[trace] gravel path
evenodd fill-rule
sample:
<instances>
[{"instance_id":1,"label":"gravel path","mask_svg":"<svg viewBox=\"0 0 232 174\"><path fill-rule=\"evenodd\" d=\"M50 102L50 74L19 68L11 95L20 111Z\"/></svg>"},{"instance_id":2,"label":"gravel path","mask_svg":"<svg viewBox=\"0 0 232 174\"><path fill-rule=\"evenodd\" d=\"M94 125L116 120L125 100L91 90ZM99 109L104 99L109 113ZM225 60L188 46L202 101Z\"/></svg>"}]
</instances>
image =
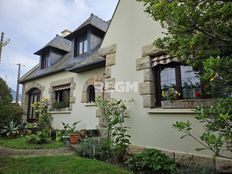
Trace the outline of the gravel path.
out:
<instances>
[{"instance_id":1,"label":"gravel path","mask_svg":"<svg viewBox=\"0 0 232 174\"><path fill-rule=\"evenodd\" d=\"M64 148L50 149L40 149L36 150L28 149L14 149L2 147L0 147L0 156L51 156L68 155L73 155L75 152L72 150L68 148Z\"/></svg>"}]
</instances>

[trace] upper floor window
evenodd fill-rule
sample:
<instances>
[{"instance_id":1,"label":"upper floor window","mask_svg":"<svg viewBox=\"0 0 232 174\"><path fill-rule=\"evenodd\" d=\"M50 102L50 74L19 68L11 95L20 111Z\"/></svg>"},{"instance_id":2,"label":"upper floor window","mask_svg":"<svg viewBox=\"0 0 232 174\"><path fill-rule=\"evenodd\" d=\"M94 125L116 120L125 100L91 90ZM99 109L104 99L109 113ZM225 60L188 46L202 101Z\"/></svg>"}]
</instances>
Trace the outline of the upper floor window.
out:
<instances>
[{"instance_id":1,"label":"upper floor window","mask_svg":"<svg viewBox=\"0 0 232 174\"><path fill-rule=\"evenodd\" d=\"M41 56L41 69L42 69L46 68L50 66L49 54L47 53Z\"/></svg>"},{"instance_id":2,"label":"upper floor window","mask_svg":"<svg viewBox=\"0 0 232 174\"><path fill-rule=\"evenodd\" d=\"M84 35L80 37L75 40L74 56L75 58L76 56L84 54L88 52L88 45L87 34L84 34Z\"/></svg>"}]
</instances>

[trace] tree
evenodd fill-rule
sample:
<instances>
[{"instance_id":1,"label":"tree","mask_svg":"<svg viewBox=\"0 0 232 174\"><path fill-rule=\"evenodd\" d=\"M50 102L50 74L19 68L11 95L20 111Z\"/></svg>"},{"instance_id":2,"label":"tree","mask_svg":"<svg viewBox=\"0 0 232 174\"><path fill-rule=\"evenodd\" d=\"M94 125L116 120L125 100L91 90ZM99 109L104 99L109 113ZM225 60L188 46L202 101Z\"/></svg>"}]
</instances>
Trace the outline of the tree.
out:
<instances>
[{"instance_id":1,"label":"tree","mask_svg":"<svg viewBox=\"0 0 232 174\"><path fill-rule=\"evenodd\" d=\"M184 64L189 64L195 69L199 71L199 76L209 88L219 89L223 89L220 95L222 97L215 106L209 107L199 107L196 111L198 115L196 118L203 123L205 130L199 140L191 135L191 123L187 122L178 122L173 126L186 135L184 136L190 136L202 144L206 148L214 152L214 156L222 156L221 152L223 145L227 144L227 150L231 150L232 142L231 128L232 118L231 102L232 86L232 18L232 0L157 0L137 0L144 3L146 12L155 20L160 22L162 26L166 31L163 38L160 38L155 41L156 46L164 50L168 54L175 56Z\"/></svg>"},{"instance_id":2,"label":"tree","mask_svg":"<svg viewBox=\"0 0 232 174\"><path fill-rule=\"evenodd\" d=\"M12 120L13 120L18 124L21 120L22 115L23 113L22 108L20 108L17 104L13 104L12 102L12 98L10 90L5 81L1 78L0 79L0 128L7 124Z\"/></svg>"}]
</instances>

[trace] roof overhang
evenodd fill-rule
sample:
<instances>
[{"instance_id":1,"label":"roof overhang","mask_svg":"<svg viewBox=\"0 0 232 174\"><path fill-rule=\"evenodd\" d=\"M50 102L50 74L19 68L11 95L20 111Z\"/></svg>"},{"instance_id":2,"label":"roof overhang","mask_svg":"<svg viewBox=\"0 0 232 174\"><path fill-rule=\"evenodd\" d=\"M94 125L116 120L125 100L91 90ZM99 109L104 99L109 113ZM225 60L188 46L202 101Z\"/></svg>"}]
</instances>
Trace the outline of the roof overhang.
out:
<instances>
[{"instance_id":1,"label":"roof overhang","mask_svg":"<svg viewBox=\"0 0 232 174\"><path fill-rule=\"evenodd\" d=\"M93 62L78 66L75 66L68 69L66 69L66 71L75 72L73 73L78 73L86 71L97 68L104 67L105 67L105 60L101 60Z\"/></svg>"}]
</instances>

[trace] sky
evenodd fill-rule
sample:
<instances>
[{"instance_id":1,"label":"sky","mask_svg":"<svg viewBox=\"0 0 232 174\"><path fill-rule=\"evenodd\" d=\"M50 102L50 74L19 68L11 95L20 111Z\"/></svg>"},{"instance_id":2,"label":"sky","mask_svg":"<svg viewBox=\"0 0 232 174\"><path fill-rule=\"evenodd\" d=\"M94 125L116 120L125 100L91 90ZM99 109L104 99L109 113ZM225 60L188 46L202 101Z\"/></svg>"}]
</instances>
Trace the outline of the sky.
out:
<instances>
[{"instance_id":1,"label":"sky","mask_svg":"<svg viewBox=\"0 0 232 174\"><path fill-rule=\"evenodd\" d=\"M16 90L17 79L18 63L22 63L21 76L35 66L39 61L39 57L33 54L35 52L41 48L62 31L66 29L73 31L83 22L89 17L91 13L92 13L105 20L110 20L117 4L118 0L0 0L0 31L5 33L3 40L10 39L9 44L3 48L2 59L0 66L0 77L3 78L12 89Z\"/></svg>"}]
</instances>

